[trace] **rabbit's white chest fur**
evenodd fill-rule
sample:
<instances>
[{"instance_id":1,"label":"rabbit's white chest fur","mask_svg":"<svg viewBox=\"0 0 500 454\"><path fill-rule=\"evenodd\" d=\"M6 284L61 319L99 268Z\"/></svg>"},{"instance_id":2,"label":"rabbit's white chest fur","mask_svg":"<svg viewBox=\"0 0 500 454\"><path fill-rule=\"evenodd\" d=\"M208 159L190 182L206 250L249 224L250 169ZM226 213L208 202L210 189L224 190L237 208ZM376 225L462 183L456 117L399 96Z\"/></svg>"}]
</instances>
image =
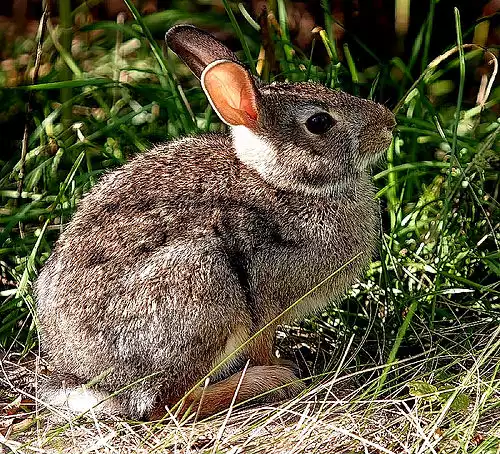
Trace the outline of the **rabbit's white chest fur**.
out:
<instances>
[{"instance_id":1,"label":"rabbit's white chest fur","mask_svg":"<svg viewBox=\"0 0 500 454\"><path fill-rule=\"evenodd\" d=\"M231 128L232 135L236 154L241 161L247 166L256 170L261 176L267 176L270 174L272 166L276 159L276 153L271 144L268 143L263 139L252 132L247 127L240 125Z\"/></svg>"},{"instance_id":2,"label":"rabbit's white chest fur","mask_svg":"<svg viewBox=\"0 0 500 454\"><path fill-rule=\"evenodd\" d=\"M304 298L294 311L290 311L290 318L313 312L326 306L345 291L369 260L374 248L376 233L375 229L376 221L372 187L365 174L360 180L350 182L350 187L343 183L311 185L298 181L287 180L287 191L289 195L273 212L274 227L278 229L281 243L271 244L255 253L252 262L255 266L252 275L254 279L255 293L267 307L271 301L279 302L279 310L283 310L332 274L330 279L308 297ZM244 126L232 127L232 137L236 156L248 167L253 169L272 186L279 187L276 183L282 181L282 175L278 174L280 166L276 164L278 152L273 145ZM347 265L352 258L355 262Z\"/></svg>"}]
</instances>

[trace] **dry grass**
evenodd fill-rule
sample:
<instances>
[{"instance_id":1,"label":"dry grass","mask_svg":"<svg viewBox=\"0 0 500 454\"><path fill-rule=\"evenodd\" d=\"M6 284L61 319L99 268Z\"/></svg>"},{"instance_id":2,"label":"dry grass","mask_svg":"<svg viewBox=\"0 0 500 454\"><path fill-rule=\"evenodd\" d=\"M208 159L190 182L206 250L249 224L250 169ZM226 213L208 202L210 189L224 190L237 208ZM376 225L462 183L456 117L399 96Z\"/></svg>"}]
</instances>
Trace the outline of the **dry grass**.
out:
<instances>
[{"instance_id":1,"label":"dry grass","mask_svg":"<svg viewBox=\"0 0 500 454\"><path fill-rule=\"evenodd\" d=\"M22 361L11 355L2 361L2 401L12 403L2 411L0 441L5 452L72 453L358 453L453 453L464 452L497 454L500 450L500 390L498 372L500 365L500 328L491 323L480 323L472 337L463 335L464 342L445 347L435 338L426 352L394 363L383 389L378 386L379 373L385 366L365 366L356 372L354 363L341 363L342 373L334 371L316 375L306 392L292 401L263 406L245 406L203 421L178 421L173 415L160 423L111 420L98 420L90 416L55 422L53 415L34 400L37 381L44 380L43 363L36 354ZM456 330L442 335L441 340L461 337ZM345 359L354 347L352 342L345 351ZM435 391L426 394L426 386L435 386ZM421 391L409 393L409 384Z\"/></svg>"}]
</instances>

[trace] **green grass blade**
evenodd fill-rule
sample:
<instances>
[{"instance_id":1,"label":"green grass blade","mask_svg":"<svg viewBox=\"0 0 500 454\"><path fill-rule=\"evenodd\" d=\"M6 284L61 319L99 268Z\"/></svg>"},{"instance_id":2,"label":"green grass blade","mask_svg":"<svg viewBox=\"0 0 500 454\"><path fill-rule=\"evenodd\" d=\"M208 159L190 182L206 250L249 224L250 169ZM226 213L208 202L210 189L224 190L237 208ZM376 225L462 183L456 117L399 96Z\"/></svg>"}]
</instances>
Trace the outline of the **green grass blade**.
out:
<instances>
[{"instance_id":1,"label":"green grass blade","mask_svg":"<svg viewBox=\"0 0 500 454\"><path fill-rule=\"evenodd\" d=\"M237 20L228 1L229 0L222 0L224 7L232 25L239 40L242 46L245 56L248 65L252 74L256 74L256 70L254 60L252 57L248 44L245 38Z\"/></svg>"}]
</instances>

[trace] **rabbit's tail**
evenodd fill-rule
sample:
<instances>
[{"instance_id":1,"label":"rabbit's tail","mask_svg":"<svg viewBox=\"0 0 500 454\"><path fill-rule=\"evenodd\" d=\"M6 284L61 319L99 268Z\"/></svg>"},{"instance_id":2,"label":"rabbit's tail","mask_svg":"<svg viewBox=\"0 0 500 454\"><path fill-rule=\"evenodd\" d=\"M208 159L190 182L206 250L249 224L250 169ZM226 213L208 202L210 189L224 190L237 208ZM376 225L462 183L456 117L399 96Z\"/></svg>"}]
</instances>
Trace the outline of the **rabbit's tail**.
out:
<instances>
[{"instance_id":1,"label":"rabbit's tail","mask_svg":"<svg viewBox=\"0 0 500 454\"><path fill-rule=\"evenodd\" d=\"M303 382L299 380L290 368L283 366L274 365L270 366L252 366L245 371L239 372L221 381L197 390L193 392L185 399L181 414L187 411L195 412L200 419L210 416L228 409L234 403L236 404L250 400L261 403L278 401L292 398L301 392L305 387ZM151 416L152 420L159 419L165 415L165 409L156 409Z\"/></svg>"},{"instance_id":2,"label":"rabbit's tail","mask_svg":"<svg viewBox=\"0 0 500 454\"><path fill-rule=\"evenodd\" d=\"M85 414L89 416L112 415L118 415L122 413L122 409L120 401L109 393L95 386L87 387L79 381L76 377L69 375L55 375L50 377L46 382L40 384L38 394L41 404L50 410L55 416L64 417L74 417L81 414Z\"/></svg>"}]
</instances>

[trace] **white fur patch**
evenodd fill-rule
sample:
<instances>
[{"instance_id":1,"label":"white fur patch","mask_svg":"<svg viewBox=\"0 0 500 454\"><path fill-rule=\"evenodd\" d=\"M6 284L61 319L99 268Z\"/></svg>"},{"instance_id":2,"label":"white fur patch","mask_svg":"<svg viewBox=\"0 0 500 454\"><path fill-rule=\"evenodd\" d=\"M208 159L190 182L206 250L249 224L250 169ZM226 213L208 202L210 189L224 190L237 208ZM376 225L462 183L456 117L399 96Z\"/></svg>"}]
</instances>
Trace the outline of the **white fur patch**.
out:
<instances>
[{"instance_id":1,"label":"white fur patch","mask_svg":"<svg viewBox=\"0 0 500 454\"><path fill-rule=\"evenodd\" d=\"M83 386L77 388L61 389L57 391L49 397L49 404L55 407L68 410L73 413L82 413L87 412L99 406L99 411L104 410L113 413L113 409L114 405L108 400L106 400L108 394L101 391L87 389Z\"/></svg>"},{"instance_id":2,"label":"white fur patch","mask_svg":"<svg viewBox=\"0 0 500 454\"><path fill-rule=\"evenodd\" d=\"M242 125L238 125L231 128L236 155L245 165L256 170L264 179L271 176L276 166L276 159L277 153L270 144L255 134L248 128Z\"/></svg>"}]
</instances>

